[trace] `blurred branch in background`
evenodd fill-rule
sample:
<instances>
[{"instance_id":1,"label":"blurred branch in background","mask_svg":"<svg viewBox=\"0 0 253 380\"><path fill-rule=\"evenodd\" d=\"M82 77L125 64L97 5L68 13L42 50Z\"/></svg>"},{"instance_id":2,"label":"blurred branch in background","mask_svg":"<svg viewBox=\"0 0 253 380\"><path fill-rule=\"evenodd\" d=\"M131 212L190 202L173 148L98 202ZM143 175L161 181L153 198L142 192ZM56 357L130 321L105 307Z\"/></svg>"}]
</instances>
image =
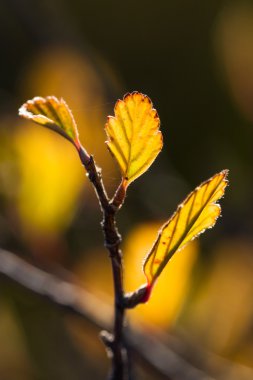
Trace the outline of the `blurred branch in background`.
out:
<instances>
[{"instance_id":1,"label":"blurred branch in background","mask_svg":"<svg viewBox=\"0 0 253 380\"><path fill-rule=\"evenodd\" d=\"M191 353L192 358L196 355L195 361L198 362L199 368L191 364L173 348L169 346L182 346L182 342L172 342L168 335L154 328L155 333L147 333L148 330L153 331L151 327L135 324L135 326L129 328L126 334L130 351L137 358L139 362L150 368L155 374L160 376L165 379L196 380L232 379L248 380L252 379L253 374L253 370L230 362L222 359L217 356L201 352L195 347ZM112 312L108 305L75 283L65 276L60 277L36 267L20 258L16 255L10 252L4 250L0 250L0 271L2 279L8 282L13 282L23 287L39 297L49 301L61 309L64 313L71 314L82 318L91 325L99 330L110 327L112 316ZM205 360L207 355L210 360Z\"/></svg>"}]
</instances>

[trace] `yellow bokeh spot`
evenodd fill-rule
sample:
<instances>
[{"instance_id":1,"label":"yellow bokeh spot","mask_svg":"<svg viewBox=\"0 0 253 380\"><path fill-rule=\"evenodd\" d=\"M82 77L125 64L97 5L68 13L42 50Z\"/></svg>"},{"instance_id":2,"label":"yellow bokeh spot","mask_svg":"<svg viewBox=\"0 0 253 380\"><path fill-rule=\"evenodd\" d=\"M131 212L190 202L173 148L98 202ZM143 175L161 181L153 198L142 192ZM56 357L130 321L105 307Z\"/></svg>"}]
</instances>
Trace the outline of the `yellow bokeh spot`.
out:
<instances>
[{"instance_id":1,"label":"yellow bokeh spot","mask_svg":"<svg viewBox=\"0 0 253 380\"><path fill-rule=\"evenodd\" d=\"M23 229L29 234L36 232L51 233L59 231L67 225L73 215L77 198L86 181L84 171L79 161L77 153L69 143L51 132L37 126L31 125L24 125L23 129L19 129L15 138L16 149L17 148L20 179L20 186L17 197L17 207Z\"/></svg>"},{"instance_id":2,"label":"yellow bokeh spot","mask_svg":"<svg viewBox=\"0 0 253 380\"><path fill-rule=\"evenodd\" d=\"M237 356L244 361L246 365L252 365L252 357L246 347L247 343L251 341L246 339L252 328L253 302L252 301L253 277L253 259L252 261L253 247L252 242L246 239L236 238L224 240L217 245L212 253L213 260L210 263L208 270L205 274L197 293L189 306L184 323L187 330L190 334L194 336L197 342L219 355L226 355Z\"/></svg>"},{"instance_id":3,"label":"yellow bokeh spot","mask_svg":"<svg viewBox=\"0 0 253 380\"><path fill-rule=\"evenodd\" d=\"M140 305L135 309L129 312L129 318L135 320L143 321L155 324L161 327L167 327L175 321L179 313L185 299L189 287L191 270L196 259L197 255L197 242L191 242L181 251L175 254L164 270L160 277L159 277L151 295L151 297L147 304ZM141 225L132 232L128 238L124 248L125 256L125 277L127 290L132 291L134 290L146 281L141 268L144 258L149 251L156 238L159 229L161 225L160 223L150 223Z\"/></svg>"}]
</instances>

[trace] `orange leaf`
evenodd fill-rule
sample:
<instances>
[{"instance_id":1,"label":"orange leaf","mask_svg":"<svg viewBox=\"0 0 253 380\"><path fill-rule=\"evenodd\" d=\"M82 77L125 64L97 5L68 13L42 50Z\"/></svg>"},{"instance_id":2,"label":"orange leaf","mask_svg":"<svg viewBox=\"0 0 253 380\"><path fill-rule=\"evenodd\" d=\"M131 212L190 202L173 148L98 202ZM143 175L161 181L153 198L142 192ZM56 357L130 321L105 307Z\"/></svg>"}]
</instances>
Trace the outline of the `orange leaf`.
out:
<instances>
[{"instance_id":1,"label":"orange leaf","mask_svg":"<svg viewBox=\"0 0 253 380\"><path fill-rule=\"evenodd\" d=\"M68 106L65 101L61 98L60 100L53 96L49 96L45 98L40 97L36 97L30 100L23 104L19 110L19 115L24 118L31 120L38 124L46 127L50 129L55 131L60 134L68 140L75 145L78 150L80 149L80 143L76 123L72 114Z\"/></svg>"},{"instance_id":2,"label":"orange leaf","mask_svg":"<svg viewBox=\"0 0 253 380\"><path fill-rule=\"evenodd\" d=\"M157 239L145 260L143 269L150 289L154 284L156 280L161 273L168 262L175 253L183 248L187 243L195 238L209 228L213 227L221 212L220 205L216 203L223 195L227 182L226 178L229 171L224 170L200 185L185 199L183 203L179 205L177 210L172 216L167 223L164 224L160 231Z\"/></svg>"},{"instance_id":3,"label":"orange leaf","mask_svg":"<svg viewBox=\"0 0 253 380\"><path fill-rule=\"evenodd\" d=\"M108 138L107 145L111 153L115 158L120 168L122 174L124 189L133 181L147 170L155 159L162 147L162 135L159 130L160 122L157 112L153 107L151 100L147 96L137 92L133 92L124 96L123 100L118 100L115 106L115 116L109 116L108 121L105 127Z\"/></svg>"}]
</instances>

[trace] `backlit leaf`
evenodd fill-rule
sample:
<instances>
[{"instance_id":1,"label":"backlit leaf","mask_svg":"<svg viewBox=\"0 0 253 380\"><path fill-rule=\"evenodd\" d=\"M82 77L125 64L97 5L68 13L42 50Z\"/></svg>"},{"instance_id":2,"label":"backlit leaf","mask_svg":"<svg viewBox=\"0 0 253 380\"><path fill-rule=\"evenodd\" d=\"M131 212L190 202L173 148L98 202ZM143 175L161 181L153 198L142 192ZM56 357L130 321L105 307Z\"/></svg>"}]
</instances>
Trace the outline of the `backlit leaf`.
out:
<instances>
[{"instance_id":1,"label":"backlit leaf","mask_svg":"<svg viewBox=\"0 0 253 380\"><path fill-rule=\"evenodd\" d=\"M157 112L153 107L151 100L147 96L137 92L133 92L124 96L123 100L118 100L115 106L115 116L109 116L108 121L105 127L108 138L107 145L111 153L115 158L119 165L123 179L123 185L125 188L133 181L147 170L155 159L162 147L162 135L159 130L160 122Z\"/></svg>"},{"instance_id":2,"label":"backlit leaf","mask_svg":"<svg viewBox=\"0 0 253 380\"><path fill-rule=\"evenodd\" d=\"M200 185L185 199L183 203L179 205L177 210L168 221L161 229L155 242L150 252L145 260L143 269L149 286L152 287L158 277L170 259L178 250L182 249L185 245L207 229L213 227L221 212L220 205L216 203L223 195L227 182L226 178L229 171L224 170Z\"/></svg>"},{"instance_id":3,"label":"backlit leaf","mask_svg":"<svg viewBox=\"0 0 253 380\"><path fill-rule=\"evenodd\" d=\"M62 98L58 99L53 96L49 96L44 98L40 97L36 97L31 100L27 101L19 110L19 115L24 118L34 121L38 124L46 127L57 132L67 139L75 145L78 150L80 145L76 123L72 114L67 104Z\"/></svg>"}]
</instances>

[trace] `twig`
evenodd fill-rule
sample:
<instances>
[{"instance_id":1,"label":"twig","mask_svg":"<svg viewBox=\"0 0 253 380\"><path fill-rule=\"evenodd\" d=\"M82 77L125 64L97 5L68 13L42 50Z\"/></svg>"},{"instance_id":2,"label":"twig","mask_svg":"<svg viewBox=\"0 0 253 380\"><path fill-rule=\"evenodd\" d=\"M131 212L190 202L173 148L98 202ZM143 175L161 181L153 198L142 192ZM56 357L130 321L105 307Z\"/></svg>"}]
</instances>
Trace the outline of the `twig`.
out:
<instances>
[{"instance_id":1,"label":"twig","mask_svg":"<svg viewBox=\"0 0 253 380\"><path fill-rule=\"evenodd\" d=\"M110 307L102 301L79 286L66 280L61 279L34 266L10 252L0 249L0 272L1 276L8 280L16 283L39 296L51 302L65 312L81 317L99 329L109 329L112 316ZM196 380L213 380L201 371L195 368L166 346L157 340L155 337L149 336L139 327L127 332L127 345L136 358L147 365L157 374L162 375L165 379Z\"/></svg>"},{"instance_id":2,"label":"twig","mask_svg":"<svg viewBox=\"0 0 253 380\"><path fill-rule=\"evenodd\" d=\"M72 314L82 317L87 321L98 328L108 329L110 326L109 322L112 317L111 308L107 305L76 284L62 279L35 266L25 261L16 255L6 250L0 249L0 275L20 285L26 289L55 304L65 311L69 312Z\"/></svg>"},{"instance_id":3,"label":"twig","mask_svg":"<svg viewBox=\"0 0 253 380\"><path fill-rule=\"evenodd\" d=\"M81 147L79 154L81 160L87 172L88 176L94 187L99 201L101 210L103 215L103 219L101 224L104 233L105 245L109 253L111 261L113 275L114 293L114 298L115 302L114 307L114 324L113 335L103 331L101 335L103 341L112 353L112 371L110 376L110 380L122 380L126 379L127 360L127 351L123 341L123 329L125 309L124 297L123 280L122 255L120 248L121 237L116 226L115 216L118 210L121 206L124 200L124 194L122 193L121 199L117 199L117 204L114 202L110 202L104 186L101 174L101 170L97 167L92 156L88 156L85 150Z\"/></svg>"}]
</instances>

